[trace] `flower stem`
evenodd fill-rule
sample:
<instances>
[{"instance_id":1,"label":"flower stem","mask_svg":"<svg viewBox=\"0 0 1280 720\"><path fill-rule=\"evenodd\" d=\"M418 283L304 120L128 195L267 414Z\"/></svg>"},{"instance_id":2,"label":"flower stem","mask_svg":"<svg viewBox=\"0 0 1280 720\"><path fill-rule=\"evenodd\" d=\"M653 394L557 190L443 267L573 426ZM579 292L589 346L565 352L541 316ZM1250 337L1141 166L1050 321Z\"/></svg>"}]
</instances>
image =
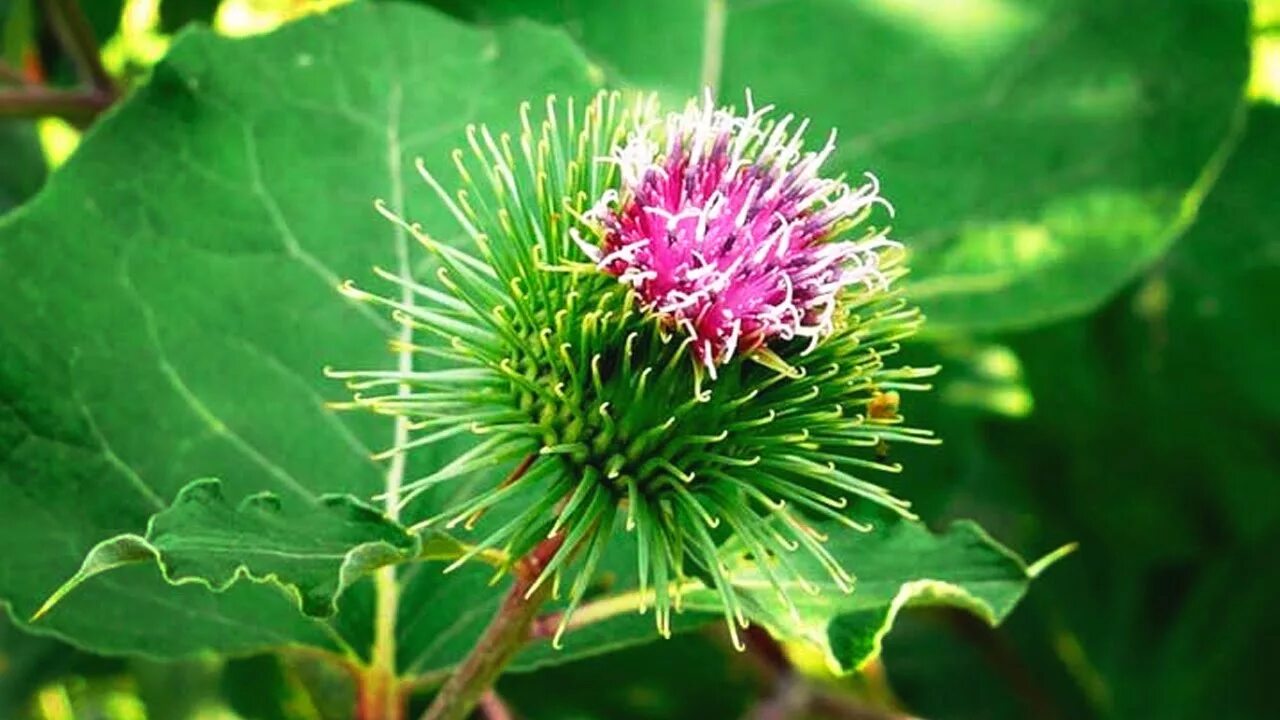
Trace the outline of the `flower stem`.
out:
<instances>
[{"instance_id":1,"label":"flower stem","mask_svg":"<svg viewBox=\"0 0 1280 720\"><path fill-rule=\"evenodd\" d=\"M480 701L481 697L493 684L511 659L530 637L530 629L541 607L551 595L554 583L545 581L530 594L530 589L546 565L559 550L564 540L564 534L560 533L543 541L519 561L515 569L515 581L498 611L471 652L444 685L421 720L464 720Z\"/></svg>"}]
</instances>

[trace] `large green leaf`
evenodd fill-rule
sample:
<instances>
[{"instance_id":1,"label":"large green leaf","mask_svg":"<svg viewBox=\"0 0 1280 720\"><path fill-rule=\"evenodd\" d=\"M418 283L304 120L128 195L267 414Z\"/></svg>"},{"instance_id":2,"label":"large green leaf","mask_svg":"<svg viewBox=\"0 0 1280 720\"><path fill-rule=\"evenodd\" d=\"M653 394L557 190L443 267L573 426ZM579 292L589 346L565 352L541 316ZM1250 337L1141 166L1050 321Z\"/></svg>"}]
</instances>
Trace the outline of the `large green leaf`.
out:
<instances>
[{"instance_id":1,"label":"large green leaf","mask_svg":"<svg viewBox=\"0 0 1280 720\"><path fill-rule=\"evenodd\" d=\"M226 501L220 480L204 479L183 487L172 505L149 519L145 536L124 534L103 541L93 548L76 574L54 593L39 613L43 614L68 593L98 574L136 563L156 563L167 581L174 584L201 583L215 591L224 591L240 579L275 583L291 594L302 613L323 618L335 614L337 597L352 583L381 566L405 562L418 555L419 539L376 509L348 495L324 495L317 503L284 509L278 496L267 492L248 496L236 508Z\"/></svg>"},{"instance_id":2,"label":"large green leaf","mask_svg":"<svg viewBox=\"0 0 1280 720\"><path fill-rule=\"evenodd\" d=\"M1274 636L1277 626L1272 600L1280 583L1280 571L1269 559L1279 538L1280 506L1271 501L1279 460L1275 438L1280 436L1280 385L1273 370L1280 361L1280 348L1274 340L1274 309L1280 300L1280 254L1276 236L1280 215L1272 187L1280 152L1280 108L1259 105L1250 111L1247 134L1193 228L1164 262L1101 318L1019 338L1044 415L1037 427L1002 434L1006 457L1039 477L1029 511L1083 539L1084 553L1071 574L1050 577L1044 589L1066 601L1047 613L1076 640L1099 674L1097 696L1108 718L1148 713L1165 718L1260 717L1268 714L1273 681L1257 658L1257 638ZM1074 358L1069 370L1051 363L1062 356ZM1089 606L1112 608L1106 613L1089 613Z\"/></svg>"},{"instance_id":3,"label":"large green leaf","mask_svg":"<svg viewBox=\"0 0 1280 720\"><path fill-rule=\"evenodd\" d=\"M587 0L426 0L430 3L476 23L505 22L515 15L563 28L613 83L656 89L679 103L698 91L705 38L704 27L710 4L702 0L626 0L604 3Z\"/></svg>"},{"instance_id":4,"label":"large green leaf","mask_svg":"<svg viewBox=\"0 0 1280 720\"><path fill-rule=\"evenodd\" d=\"M929 329L996 329L1031 325L1093 309L1163 253L1187 222L1236 140L1248 62L1248 6L1244 0L1137 0L1121 3L1086 0L798 0L784 3L741 0L595 2L591 0L484 0L465 5L467 17L498 21L518 14L566 28L611 78L679 97L718 77L721 99L737 102L749 86L758 100L809 117L819 134L836 127L842 140L833 162L844 172L876 172L897 208L896 233L913 251L912 295L931 317Z\"/></svg>"},{"instance_id":5,"label":"large green leaf","mask_svg":"<svg viewBox=\"0 0 1280 720\"><path fill-rule=\"evenodd\" d=\"M1253 543L1271 535L1280 520L1280 506L1258 501L1275 476L1275 438L1280 413L1280 384L1273 378L1280 350L1270 338L1273 309L1280 298L1280 261L1275 238L1280 215L1270 193L1273 171L1280 158L1280 110L1261 106L1251 111L1246 139L1205 206L1199 222L1156 269L1100 317L1016 337L1013 344L1024 357L1028 380L1038 405L1036 424L1002 431L1003 457L1023 474L1034 472L1044 478L1030 489L1056 519L1086 530L1085 545L1124 549L1125 560L1143 566L1166 565L1212 555L1222 542Z\"/></svg>"},{"instance_id":6,"label":"large green leaf","mask_svg":"<svg viewBox=\"0 0 1280 720\"><path fill-rule=\"evenodd\" d=\"M102 539L138 532L193 477L222 476L230 499L269 490L289 505L312 502L324 492L370 497L382 490L385 471L369 454L392 444L391 422L364 416L336 416L323 405L346 391L322 375L323 364L382 368L396 363L385 351L390 322L339 297L335 286L345 277L365 278L374 264L397 269L413 259L406 239L372 210L376 196L435 227L451 227L425 187L418 191L412 161L420 154L443 166L468 121L513 124L520 101L552 93L585 95L594 89L587 62L562 33L524 23L492 31L471 28L417 6L358 4L290 25L269 36L235 42L198 30L183 35L147 84L101 121L38 197L0 222L0 280L6 288L0 322L0 538L0 595L21 618L31 614ZM153 564L140 564L92 577L35 627L101 652L171 657L204 651L237 652L304 644L356 655L366 653L372 614L367 589L356 588L332 622L304 617L285 594L268 585L238 582L222 594L191 585L170 587ZM434 565L403 576L401 658L415 657L437 638L412 632L421 616L449 624L500 591L462 576L442 577ZM424 472L448 455L419 453L407 472Z\"/></svg>"},{"instance_id":7,"label":"large green leaf","mask_svg":"<svg viewBox=\"0 0 1280 720\"><path fill-rule=\"evenodd\" d=\"M1271 712L1274 685L1269 664L1259 661L1259 639L1277 635L1280 621L1272 610L1280 580L1280 566L1269 560L1280 537L1280 504L1271 501L1280 458L1275 438L1280 437L1280 345L1274 341L1274 309L1280 301L1280 205L1274 201L1275 168L1280 165L1280 108L1251 107L1244 138L1190 229L1161 261L1099 314L1004 339L1022 358L1035 411L1019 422L978 420L979 432L968 438L949 433L937 454L958 468L951 511L975 516L1016 548L1079 539L1081 551L1039 580L1029 599L1001 629L1014 657L996 660L985 682L968 665L985 662L978 652L959 653L936 642L946 634L926 626L913 638L896 630L885 653L894 688L918 716L934 718L1022 718L1034 715L1026 706L1001 714L992 699L1010 662L1035 680L1033 690L1057 707L1059 717L1262 718Z\"/></svg>"},{"instance_id":8,"label":"large green leaf","mask_svg":"<svg viewBox=\"0 0 1280 720\"><path fill-rule=\"evenodd\" d=\"M798 555L791 560L806 576L818 580L815 595L793 589L794 614L770 589L751 594L747 615L781 639L803 643L819 651L834 672L857 670L880 654L882 640L903 608L915 605L944 605L965 609L993 626L1002 621L1023 597L1032 579L1070 547L1056 552L1029 566L972 522L956 522L943 534L934 534L918 522L884 516L876 519L870 532L862 533L831 527L827 549L855 578L851 593L842 591L829 577L817 559ZM734 572L735 582L744 587L770 587L756 557L726 544L726 563ZM704 590L689 596L690 608L714 609L714 596Z\"/></svg>"}]
</instances>

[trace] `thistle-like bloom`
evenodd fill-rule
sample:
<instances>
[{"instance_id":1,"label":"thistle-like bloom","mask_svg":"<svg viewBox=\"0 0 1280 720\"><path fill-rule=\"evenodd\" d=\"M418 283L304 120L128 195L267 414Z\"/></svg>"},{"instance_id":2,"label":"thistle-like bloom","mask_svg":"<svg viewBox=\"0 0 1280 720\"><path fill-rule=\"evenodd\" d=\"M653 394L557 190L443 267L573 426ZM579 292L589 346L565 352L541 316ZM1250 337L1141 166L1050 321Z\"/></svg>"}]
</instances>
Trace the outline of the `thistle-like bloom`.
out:
<instances>
[{"instance_id":1,"label":"thistle-like bloom","mask_svg":"<svg viewBox=\"0 0 1280 720\"><path fill-rule=\"evenodd\" d=\"M896 244L881 235L858 239L836 239L865 218L877 203L891 212L873 177L858 189L818 174L836 146L834 132L820 152L804 154L805 121L792 131L793 116L769 122L768 110L749 107L744 117L714 106L710 97L666 118L660 146L647 132L635 133L613 158L622 172L621 190L609 190L589 215L604 230L599 246L584 243L584 250L600 267L634 288L643 307L694 338L693 352L714 377L716 366L780 340L806 336L812 346L832 331L841 292L850 285L883 286L886 280L879 269L880 253Z\"/></svg>"},{"instance_id":2,"label":"thistle-like bloom","mask_svg":"<svg viewBox=\"0 0 1280 720\"><path fill-rule=\"evenodd\" d=\"M875 228L858 229L881 201L874 181L855 188L818 174L835 143L807 152L801 123L751 106L742 117L706 102L661 118L650 100L627 107L616 94L600 94L579 113L548 100L545 117L536 129L526 103L518 139L477 126L467 130L471 153L454 153L464 188L451 195L420 161L419 169L472 241L468 249L442 244L379 204L383 213L418 238L440 263L431 283L379 271L397 289L390 298L345 285L348 296L385 305L414 338L392 346L416 358L410 369L332 372L357 391L351 406L409 418L413 435L389 453L431 451L443 438L473 435L472 447L431 473L403 485L405 515L452 529L475 526L478 537L462 561L496 548L520 558L547 537L564 539L535 584L556 581L575 565L564 622L581 599L615 529L636 534L638 579L665 636L683 590L701 583L717 589L731 630L745 624L744 593L729 570L728 553L748 554L788 607L794 590L818 591L804 568L820 567L838 588L851 589L853 578L824 547L825 529L867 530L855 517L861 502L907 514L906 504L863 477L867 472L898 472L882 455L888 443L931 443L931 434L901 425L898 391L919 389L932 370L889 366L886 362L922 320L892 287L903 273L901 248ZM448 508L422 508L427 490L475 477L479 487ZM504 482L489 475L504 464L516 468Z\"/></svg>"}]
</instances>

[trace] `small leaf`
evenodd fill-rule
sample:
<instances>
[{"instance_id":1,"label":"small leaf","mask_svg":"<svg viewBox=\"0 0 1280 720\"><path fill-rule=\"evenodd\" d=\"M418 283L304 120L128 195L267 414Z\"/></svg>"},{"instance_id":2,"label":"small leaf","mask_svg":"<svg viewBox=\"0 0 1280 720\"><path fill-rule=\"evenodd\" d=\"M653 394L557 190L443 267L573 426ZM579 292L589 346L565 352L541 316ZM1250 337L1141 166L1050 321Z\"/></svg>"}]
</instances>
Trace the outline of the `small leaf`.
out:
<instances>
[{"instance_id":1,"label":"small leaf","mask_svg":"<svg viewBox=\"0 0 1280 720\"><path fill-rule=\"evenodd\" d=\"M145 537L126 533L99 543L89 553L77 573L53 593L32 619L38 619L86 580L105 571L150 560L157 562L165 579L172 584L201 583L220 593L241 578L278 584L294 595L300 610L312 617L328 617L336 612L336 598L355 580L379 567L413 558L418 554L418 539L374 508L348 495L325 495L316 504L286 509L275 494L261 493L247 497L235 508L224 497L220 479L199 479L184 487L173 504L150 519Z\"/></svg>"},{"instance_id":2,"label":"small leaf","mask_svg":"<svg viewBox=\"0 0 1280 720\"><path fill-rule=\"evenodd\" d=\"M797 588L790 594L797 611L794 615L768 587L757 561L730 543L725 550L737 584L747 589L759 583L760 591L753 593L747 611L752 622L760 623L778 638L814 646L821 651L834 672L854 671L879 655L883 638L891 629L898 613L908 606L942 605L966 609L993 626L1002 621L1023 597L1031 580L1049 564L1074 549L1068 545L1030 566L971 521L959 521L942 534L934 534L918 522L885 516L874 522L874 529L867 533L833 530L825 548L856 577L852 593L844 593L832 582L818 585L818 594L808 594ZM709 591L699 591L687 598L690 609L703 609L716 602ZM822 577L825 570L799 552L788 559L797 565L814 564L805 574L810 577Z\"/></svg>"}]
</instances>

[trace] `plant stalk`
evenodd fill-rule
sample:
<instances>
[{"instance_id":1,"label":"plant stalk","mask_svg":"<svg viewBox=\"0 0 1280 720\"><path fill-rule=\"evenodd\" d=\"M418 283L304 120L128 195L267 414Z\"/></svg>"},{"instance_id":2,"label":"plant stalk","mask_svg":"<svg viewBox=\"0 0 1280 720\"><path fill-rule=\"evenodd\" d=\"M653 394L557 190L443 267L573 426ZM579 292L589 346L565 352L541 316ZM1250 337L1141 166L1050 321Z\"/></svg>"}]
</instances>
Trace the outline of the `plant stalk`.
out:
<instances>
[{"instance_id":1,"label":"plant stalk","mask_svg":"<svg viewBox=\"0 0 1280 720\"><path fill-rule=\"evenodd\" d=\"M102 64L99 49L91 26L77 0L43 0L43 5L48 19L63 48L76 67L78 76L91 87L114 98L115 94L115 83Z\"/></svg>"},{"instance_id":2,"label":"plant stalk","mask_svg":"<svg viewBox=\"0 0 1280 720\"><path fill-rule=\"evenodd\" d=\"M481 697L479 704L480 715L486 720L515 720L515 717L502 699L498 694L491 689L484 692Z\"/></svg>"},{"instance_id":3,"label":"plant stalk","mask_svg":"<svg viewBox=\"0 0 1280 720\"><path fill-rule=\"evenodd\" d=\"M91 88L68 90L29 85L8 89L0 89L0 117L29 117L56 116L74 122L87 122L109 107L115 100L115 95Z\"/></svg>"},{"instance_id":4,"label":"plant stalk","mask_svg":"<svg viewBox=\"0 0 1280 720\"><path fill-rule=\"evenodd\" d=\"M92 28L76 0L43 0L41 4L46 18L65 53L75 66L81 87L65 89L30 83L25 76L6 66L0 76L15 87L0 90L0 118L56 116L77 124L87 124L119 98L119 89L101 62L99 50Z\"/></svg>"},{"instance_id":5,"label":"plant stalk","mask_svg":"<svg viewBox=\"0 0 1280 720\"><path fill-rule=\"evenodd\" d=\"M396 641L395 636L399 589L394 565L378 569L374 577L376 600L374 640L370 665L365 669L360 679L358 711L358 720L403 720L404 713L401 689L396 666Z\"/></svg>"},{"instance_id":6,"label":"plant stalk","mask_svg":"<svg viewBox=\"0 0 1280 720\"><path fill-rule=\"evenodd\" d=\"M355 720L405 720L404 701L398 679L395 674L377 666L362 669L357 676L357 695Z\"/></svg>"},{"instance_id":7,"label":"plant stalk","mask_svg":"<svg viewBox=\"0 0 1280 720\"><path fill-rule=\"evenodd\" d=\"M543 541L519 562L515 569L515 581L496 614L469 655L446 682L421 720L465 720L516 653L530 637L533 623L543 605L551 595L554 583L544 581L533 593L528 591L563 543L564 534L560 533Z\"/></svg>"}]
</instances>

